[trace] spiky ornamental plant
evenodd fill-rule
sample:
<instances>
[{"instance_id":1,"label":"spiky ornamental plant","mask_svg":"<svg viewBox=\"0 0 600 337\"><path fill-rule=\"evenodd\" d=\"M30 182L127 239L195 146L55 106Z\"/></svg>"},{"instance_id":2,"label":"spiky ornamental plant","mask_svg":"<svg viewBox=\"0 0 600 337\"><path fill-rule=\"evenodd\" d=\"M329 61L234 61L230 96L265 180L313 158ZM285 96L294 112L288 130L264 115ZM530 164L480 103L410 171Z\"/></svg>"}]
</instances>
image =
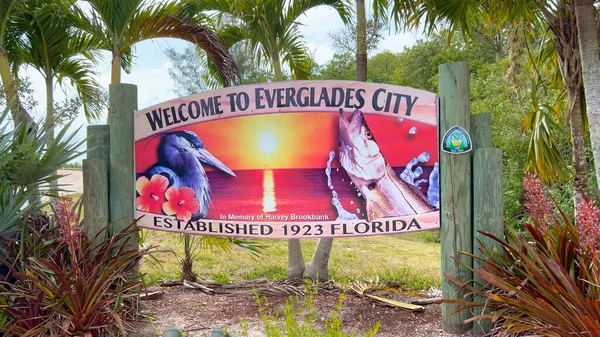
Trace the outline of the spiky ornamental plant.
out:
<instances>
[{"instance_id":1,"label":"spiky ornamental plant","mask_svg":"<svg viewBox=\"0 0 600 337\"><path fill-rule=\"evenodd\" d=\"M107 336L112 331L118 331L125 337L129 326L125 317L128 307L124 304L127 299L135 295L140 284L139 276L136 267L142 257L149 254L152 248L138 250L128 242L132 232L137 230L134 223L95 247L92 246L77 224L69 223L73 216L67 209L68 219L62 220L55 247L55 254L41 258L29 258L23 266L24 271L12 270L18 282L14 285L3 284L5 290L0 297L9 303L5 306L0 306L0 310L12 316L12 323L2 329L9 336L22 336L23 327L30 328L34 324L35 330L29 331L29 336L40 336L55 335L92 337L97 336ZM30 314L35 311L39 313L35 322L31 322Z\"/></svg>"},{"instance_id":2,"label":"spiky ornamental plant","mask_svg":"<svg viewBox=\"0 0 600 337\"><path fill-rule=\"evenodd\" d=\"M488 284L474 286L456 279L451 275L444 275L456 283L487 299L484 303L450 300L446 302L463 304L457 311L485 306L490 309L490 314L475 315L471 320L488 318L497 323L501 336L522 333L534 334L540 336L600 336L600 300L599 296L600 274L600 262L598 258L600 213L591 199L586 199L580 207L581 211L577 217L577 225L547 197L539 179L532 175L527 175L524 180L526 191L526 208L533 223L526 226L526 232L531 238L527 239L508 227L505 240L486 233L481 233L494 240L499 249L488 248L480 242L480 250L483 254L482 258L472 257L479 260L481 267L473 273Z\"/></svg>"}]
</instances>

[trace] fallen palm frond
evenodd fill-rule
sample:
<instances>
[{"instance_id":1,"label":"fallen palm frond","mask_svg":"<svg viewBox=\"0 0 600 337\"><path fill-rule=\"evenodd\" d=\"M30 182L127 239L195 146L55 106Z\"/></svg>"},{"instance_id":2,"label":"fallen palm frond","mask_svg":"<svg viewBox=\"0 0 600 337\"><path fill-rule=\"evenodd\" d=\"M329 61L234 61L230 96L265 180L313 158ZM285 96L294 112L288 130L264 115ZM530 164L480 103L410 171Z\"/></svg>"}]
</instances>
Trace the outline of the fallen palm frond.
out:
<instances>
[{"instance_id":1,"label":"fallen palm frond","mask_svg":"<svg viewBox=\"0 0 600 337\"><path fill-rule=\"evenodd\" d=\"M416 311L423 311L424 307L423 306L406 303L397 301L390 299L369 294L369 292L376 291L384 291L399 292L399 290L377 282L369 282L355 281L346 287L356 292L359 296L365 296L372 299L377 303L391 306L396 307L413 312Z\"/></svg>"},{"instance_id":2,"label":"fallen palm frond","mask_svg":"<svg viewBox=\"0 0 600 337\"><path fill-rule=\"evenodd\" d=\"M204 280L198 280L197 282L183 281L184 288L199 290L210 295L241 295L256 294L260 296L278 296L301 295L305 295L305 290L307 285L303 279L299 278L297 279L287 279L279 281L257 280L236 284L220 284L213 281L202 282ZM310 285L320 289L328 290L331 287L329 283Z\"/></svg>"}]
</instances>

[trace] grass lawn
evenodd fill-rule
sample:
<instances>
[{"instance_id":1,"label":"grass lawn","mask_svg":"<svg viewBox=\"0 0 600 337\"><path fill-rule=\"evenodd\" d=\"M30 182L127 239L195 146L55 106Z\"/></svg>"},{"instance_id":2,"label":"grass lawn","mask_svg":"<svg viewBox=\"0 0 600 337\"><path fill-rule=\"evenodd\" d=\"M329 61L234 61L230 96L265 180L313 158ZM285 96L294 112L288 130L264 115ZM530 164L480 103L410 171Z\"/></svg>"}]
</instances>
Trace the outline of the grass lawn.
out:
<instances>
[{"instance_id":1,"label":"grass lawn","mask_svg":"<svg viewBox=\"0 0 600 337\"><path fill-rule=\"evenodd\" d=\"M415 233L355 238L343 238L334 240L329 267L330 277L338 283L353 280L374 280L378 277L382 281L394 281L399 283L403 289L418 290L425 290L432 286L440 287L441 277L441 262L440 243L428 243L438 232ZM235 246L228 252L216 249L200 249L195 259L194 270L200 277L207 277L219 282L231 282L263 278L275 280L285 278L287 267L287 239L262 239L261 243L268 246L260 257L256 257ZM161 266L151 263L149 259L144 260L141 265L142 272L147 274L147 280L152 281L161 278L176 279L180 277L178 258L172 253L158 253L154 255L162 262ZM178 234L155 231L145 231L147 243L174 250L178 255L183 256L183 244ZM316 239L302 240L304 259L308 262L311 258L317 243Z\"/></svg>"}]
</instances>

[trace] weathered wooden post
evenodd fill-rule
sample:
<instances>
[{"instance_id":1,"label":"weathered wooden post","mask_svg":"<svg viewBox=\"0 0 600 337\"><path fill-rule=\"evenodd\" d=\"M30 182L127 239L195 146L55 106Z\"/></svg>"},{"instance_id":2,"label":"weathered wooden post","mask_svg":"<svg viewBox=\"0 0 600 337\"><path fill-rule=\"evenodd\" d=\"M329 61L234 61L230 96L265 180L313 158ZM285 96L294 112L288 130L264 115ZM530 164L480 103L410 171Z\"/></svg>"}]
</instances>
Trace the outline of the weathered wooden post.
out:
<instances>
[{"instance_id":1,"label":"weathered wooden post","mask_svg":"<svg viewBox=\"0 0 600 337\"><path fill-rule=\"evenodd\" d=\"M471 160L471 153L452 154L440 151L440 197L441 239L442 295L443 299L462 299L466 292L446 278L445 274L451 275L465 282L472 280L472 272L452 259L453 257L463 262L468 266L472 266L472 258L458 253L461 251L472 252L472 243ZM461 126L465 131L470 132L469 69L467 62L457 62L439 65L440 126L440 135L444 135L452 126ZM470 330L470 324L463 324L464 320L471 317L470 311L464 310L457 314L451 314L459 306L449 303L442 303L442 327L445 332L456 334ZM440 149L443 144L440 136Z\"/></svg>"},{"instance_id":2,"label":"weathered wooden post","mask_svg":"<svg viewBox=\"0 0 600 337\"><path fill-rule=\"evenodd\" d=\"M94 158L84 159L82 164L84 193L83 195L84 205L84 223L88 239L92 242L92 246L96 246L103 242L107 234L105 230L109 223L108 190L108 175L106 162L100 159Z\"/></svg>"},{"instance_id":3,"label":"weathered wooden post","mask_svg":"<svg viewBox=\"0 0 600 337\"><path fill-rule=\"evenodd\" d=\"M135 194L134 143L133 124L134 112L137 108L137 86L130 84L110 84L109 89L110 153L110 174L109 191L110 219L113 234L118 232L132 223L135 215ZM130 243L136 247L139 241L136 233L135 237L130 238Z\"/></svg>"},{"instance_id":4,"label":"weathered wooden post","mask_svg":"<svg viewBox=\"0 0 600 337\"><path fill-rule=\"evenodd\" d=\"M87 127L87 133L88 137L87 142L87 159L99 159L104 160L108 168L110 157L110 132L109 125L91 125Z\"/></svg>"},{"instance_id":5,"label":"weathered wooden post","mask_svg":"<svg viewBox=\"0 0 600 337\"><path fill-rule=\"evenodd\" d=\"M108 185L109 140L109 129L108 125L92 125L87 127L87 159L83 160L82 164L83 178L83 185L84 223L87 235L94 246L100 243L106 238L107 233L106 228L109 224Z\"/></svg>"},{"instance_id":6,"label":"weathered wooden post","mask_svg":"<svg viewBox=\"0 0 600 337\"><path fill-rule=\"evenodd\" d=\"M471 125L473 146L474 150L473 161L473 249L475 256L481 256L478 240L482 242L487 248L491 249L498 244L477 232L480 231L492 234L502 239L504 234L502 175L503 171L502 154L501 149L493 148L491 126L491 118L489 113L480 113L471 117ZM473 321L473 333L477 336L483 336L491 330L492 326L491 319ZM478 296L472 300L480 303L486 299ZM475 270L480 266L476 259L473 264ZM472 315L483 314L483 307L476 312ZM475 281L481 283L481 279L475 277Z\"/></svg>"}]
</instances>

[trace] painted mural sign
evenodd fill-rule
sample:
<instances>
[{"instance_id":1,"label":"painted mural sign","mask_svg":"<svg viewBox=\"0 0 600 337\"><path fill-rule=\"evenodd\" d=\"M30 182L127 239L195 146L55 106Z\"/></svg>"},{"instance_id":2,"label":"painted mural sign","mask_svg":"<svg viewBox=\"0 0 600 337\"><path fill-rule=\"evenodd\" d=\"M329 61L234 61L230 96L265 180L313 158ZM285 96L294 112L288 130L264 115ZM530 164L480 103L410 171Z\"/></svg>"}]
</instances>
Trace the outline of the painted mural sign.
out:
<instances>
[{"instance_id":1,"label":"painted mural sign","mask_svg":"<svg viewBox=\"0 0 600 337\"><path fill-rule=\"evenodd\" d=\"M437 98L435 94L410 88L370 83L342 81L290 81L227 88L172 100L135 112L135 156L138 226L150 229L191 234L240 237L301 238L340 237L394 234L439 228L438 136L437 113Z\"/></svg>"}]
</instances>

